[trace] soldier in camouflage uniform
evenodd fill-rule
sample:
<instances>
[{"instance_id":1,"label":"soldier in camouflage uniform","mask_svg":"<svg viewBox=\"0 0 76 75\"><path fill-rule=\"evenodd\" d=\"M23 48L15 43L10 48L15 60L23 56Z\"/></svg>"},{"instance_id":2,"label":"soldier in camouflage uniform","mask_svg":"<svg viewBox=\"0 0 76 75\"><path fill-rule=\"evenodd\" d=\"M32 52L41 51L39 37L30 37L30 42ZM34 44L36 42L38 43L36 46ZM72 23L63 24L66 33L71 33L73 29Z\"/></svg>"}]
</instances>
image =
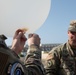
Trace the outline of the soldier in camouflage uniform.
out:
<instances>
[{"instance_id":1,"label":"soldier in camouflage uniform","mask_svg":"<svg viewBox=\"0 0 76 75\"><path fill-rule=\"evenodd\" d=\"M65 44L59 45L59 46L52 49L49 53L46 60L46 68L45 66L46 71L46 75L76 75L76 20L73 20L73 22L72 20L68 29L68 40Z\"/></svg>"},{"instance_id":2,"label":"soldier in camouflage uniform","mask_svg":"<svg viewBox=\"0 0 76 75\"><path fill-rule=\"evenodd\" d=\"M40 46L40 37L36 34L29 34L28 37L28 43L29 49L28 47L29 50L26 56L24 64L25 69L24 72L25 70L25 75L44 75L45 73L44 74L44 69L43 65L41 61L41 50L39 44ZM11 48L15 56L18 57L18 54L21 52L24 47L24 45L27 39L26 38L24 35L24 34L20 29L18 30L17 30L14 36L12 46Z\"/></svg>"}]
</instances>

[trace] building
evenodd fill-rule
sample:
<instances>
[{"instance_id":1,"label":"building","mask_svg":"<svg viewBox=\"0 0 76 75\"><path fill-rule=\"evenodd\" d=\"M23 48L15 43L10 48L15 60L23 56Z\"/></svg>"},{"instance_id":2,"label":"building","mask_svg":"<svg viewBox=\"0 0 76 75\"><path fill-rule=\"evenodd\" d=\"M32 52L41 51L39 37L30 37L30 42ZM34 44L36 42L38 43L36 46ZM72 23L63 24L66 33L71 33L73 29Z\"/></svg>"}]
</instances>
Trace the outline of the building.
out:
<instances>
[{"instance_id":1,"label":"building","mask_svg":"<svg viewBox=\"0 0 76 75\"><path fill-rule=\"evenodd\" d=\"M42 51L49 52L52 48L57 46L61 44L43 44L41 45Z\"/></svg>"},{"instance_id":2,"label":"building","mask_svg":"<svg viewBox=\"0 0 76 75\"><path fill-rule=\"evenodd\" d=\"M42 51L50 51L52 48L57 46L61 44L41 44ZM28 48L28 45L26 45L23 51L26 52Z\"/></svg>"}]
</instances>

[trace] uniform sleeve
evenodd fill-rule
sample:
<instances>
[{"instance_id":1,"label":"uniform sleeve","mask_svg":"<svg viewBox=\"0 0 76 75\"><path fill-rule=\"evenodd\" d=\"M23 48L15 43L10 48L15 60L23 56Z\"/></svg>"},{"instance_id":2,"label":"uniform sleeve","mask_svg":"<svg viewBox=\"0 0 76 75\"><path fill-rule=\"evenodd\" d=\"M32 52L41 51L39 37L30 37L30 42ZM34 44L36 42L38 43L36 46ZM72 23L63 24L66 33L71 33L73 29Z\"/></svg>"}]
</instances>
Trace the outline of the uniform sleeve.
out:
<instances>
[{"instance_id":1,"label":"uniform sleeve","mask_svg":"<svg viewBox=\"0 0 76 75\"><path fill-rule=\"evenodd\" d=\"M57 51L54 49L50 51L47 57L46 62L46 66L45 67L46 71L46 75L58 75L59 64L60 64Z\"/></svg>"},{"instance_id":2,"label":"uniform sleeve","mask_svg":"<svg viewBox=\"0 0 76 75\"><path fill-rule=\"evenodd\" d=\"M31 47L30 45L28 52L26 56L25 62L24 62L26 67L28 71L28 75L44 75L45 73L44 74L44 69L43 65L41 61L41 50L38 46L32 45Z\"/></svg>"}]
</instances>

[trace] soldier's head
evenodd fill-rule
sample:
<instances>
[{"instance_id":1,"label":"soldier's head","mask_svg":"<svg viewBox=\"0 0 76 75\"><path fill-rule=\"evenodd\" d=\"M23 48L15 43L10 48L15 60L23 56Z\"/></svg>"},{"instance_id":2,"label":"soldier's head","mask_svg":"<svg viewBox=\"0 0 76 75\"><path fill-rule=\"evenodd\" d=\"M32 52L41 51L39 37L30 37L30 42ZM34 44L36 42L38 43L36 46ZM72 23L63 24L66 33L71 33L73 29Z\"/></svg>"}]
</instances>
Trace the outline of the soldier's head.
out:
<instances>
[{"instance_id":1,"label":"soldier's head","mask_svg":"<svg viewBox=\"0 0 76 75\"><path fill-rule=\"evenodd\" d=\"M69 39L68 39L71 46L76 48L76 20L72 20L70 23L68 30L68 35Z\"/></svg>"},{"instance_id":2,"label":"soldier's head","mask_svg":"<svg viewBox=\"0 0 76 75\"><path fill-rule=\"evenodd\" d=\"M0 46L8 48L7 47L7 46L5 42L5 41L7 38L5 35L1 34L0 37Z\"/></svg>"},{"instance_id":3,"label":"soldier's head","mask_svg":"<svg viewBox=\"0 0 76 75\"><path fill-rule=\"evenodd\" d=\"M2 40L6 40L8 38L6 36L2 34L1 36L0 34L0 37Z\"/></svg>"}]
</instances>

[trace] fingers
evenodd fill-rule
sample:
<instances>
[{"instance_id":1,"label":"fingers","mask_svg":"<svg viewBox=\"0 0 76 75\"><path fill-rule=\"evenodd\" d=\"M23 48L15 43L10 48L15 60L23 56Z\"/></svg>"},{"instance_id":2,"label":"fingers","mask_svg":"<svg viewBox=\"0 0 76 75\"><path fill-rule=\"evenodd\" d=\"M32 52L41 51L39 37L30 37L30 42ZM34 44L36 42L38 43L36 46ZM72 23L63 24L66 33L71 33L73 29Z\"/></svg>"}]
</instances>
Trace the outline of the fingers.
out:
<instances>
[{"instance_id":1,"label":"fingers","mask_svg":"<svg viewBox=\"0 0 76 75\"><path fill-rule=\"evenodd\" d=\"M17 30L16 31L14 36L14 40L15 38L20 39L23 41L26 41L27 39L24 34L23 30L19 29Z\"/></svg>"},{"instance_id":2,"label":"fingers","mask_svg":"<svg viewBox=\"0 0 76 75\"><path fill-rule=\"evenodd\" d=\"M25 36L23 32L19 32L17 38L18 38L22 41L26 41L27 39Z\"/></svg>"},{"instance_id":3,"label":"fingers","mask_svg":"<svg viewBox=\"0 0 76 75\"><path fill-rule=\"evenodd\" d=\"M28 38L34 37L35 38L40 38L38 34L32 33L28 35Z\"/></svg>"},{"instance_id":4,"label":"fingers","mask_svg":"<svg viewBox=\"0 0 76 75\"><path fill-rule=\"evenodd\" d=\"M40 44L40 38L38 34L32 33L34 34L29 34L28 37L28 44L31 45L33 44L38 45Z\"/></svg>"},{"instance_id":5,"label":"fingers","mask_svg":"<svg viewBox=\"0 0 76 75\"><path fill-rule=\"evenodd\" d=\"M36 38L40 38L39 35L35 34L33 34L33 37Z\"/></svg>"},{"instance_id":6,"label":"fingers","mask_svg":"<svg viewBox=\"0 0 76 75\"><path fill-rule=\"evenodd\" d=\"M31 32L28 36L28 38L31 38L33 35Z\"/></svg>"},{"instance_id":7,"label":"fingers","mask_svg":"<svg viewBox=\"0 0 76 75\"><path fill-rule=\"evenodd\" d=\"M15 39L19 33L20 32L22 32L21 29L20 29L16 30L16 31L14 35L13 39Z\"/></svg>"}]
</instances>

